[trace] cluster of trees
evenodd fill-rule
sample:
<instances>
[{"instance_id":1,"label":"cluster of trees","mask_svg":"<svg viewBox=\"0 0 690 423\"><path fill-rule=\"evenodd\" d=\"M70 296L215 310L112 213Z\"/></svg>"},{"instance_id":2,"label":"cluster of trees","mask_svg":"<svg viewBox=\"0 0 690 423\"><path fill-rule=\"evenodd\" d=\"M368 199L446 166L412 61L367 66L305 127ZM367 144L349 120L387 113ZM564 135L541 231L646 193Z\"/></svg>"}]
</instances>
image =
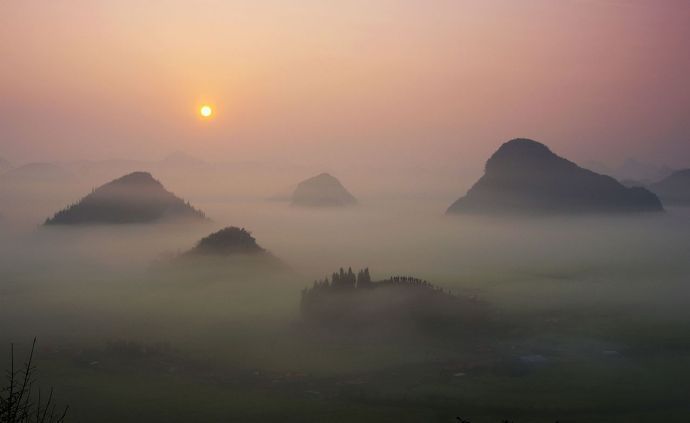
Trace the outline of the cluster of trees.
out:
<instances>
[{"instance_id":1,"label":"cluster of trees","mask_svg":"<svg viewBox=\"0 0 690 423\"><path fill-rule=\"evenodd\" d=\"M378 283L382 286L388 285L399 286L428 289L442 293L445 293L452 296L450 290L446 291L439 287L437 287L425 280L419 279L414 277L406 276L395 276L385 280L381 281Z\"/></svg>"},{"instance_id":2,"label":"cluster of trees","mask_svg":"<svg viewBox=\"0 0 690 423\"><path fill-rule=\"evenodd\" d=\"M333 272L330 285L334 288L365 288L370 287L372 283L368 268L361 270L360 269L356 275L355 274L350 266L346 273L343 268L340 268L338 272ZM329 285L328 278L321 282L323 286Z\"/></svg>"},{"instance_id":3,"label":"cluster of trees","mask_svg":"<svg viewBox=\"0 0 690 423\"><path fill-rule=\"evenodd\" d=\"M305 288L302 293L303 298L312 295L327 291L333 291L359 289L368 289L378 287L390 286L412 288L419 288L448 295L452 295L450 291L445 291L441 288L437 287L425 280L409 276L395 276L377 282L373 282L368 268L360 270L355 274L351 267L346 271L342 268L332 274L331 279L327 277L322 280L318 280L314 282L311 288Z\"/></svg>"},{"instance_id":4,"label":"cluster of trees","mask_svg":"<svg viewBox=\"0 0 690 423\"><path fill-rule=\"evenodd\" d=\"M480 308L475 304L434 285L425 280L409 276L395 276L382 280L372 281L369 270L365 269L355 272L350 268L346 272L343 268L332 274L331 278L315 281L311 287L305 288L302 292L300 307L302 315L307 321L316 323L320 326L353 330L360 334L369 332L374 328L396 331L422 330L426 332L437 332L442 328L456 330L464 329L466 322L481 315Z\"/></svg>"},{"instance_id":5,"label":"cluster of trees","mask_svg":"<svg viewBox=\"0 0 690 423\"><path fill-rule=\"evenodd\" d=\"M322 280L315 280L311 288L305 288L302 292L303 296L315 292L329 290L342 290L362 288L371 288L373 285L368 268L360 270L355 274L350 266L346 272L341 266L338 272L334 272L332 275L331 280L327 277Z\"/></svg>"}]
</instances>

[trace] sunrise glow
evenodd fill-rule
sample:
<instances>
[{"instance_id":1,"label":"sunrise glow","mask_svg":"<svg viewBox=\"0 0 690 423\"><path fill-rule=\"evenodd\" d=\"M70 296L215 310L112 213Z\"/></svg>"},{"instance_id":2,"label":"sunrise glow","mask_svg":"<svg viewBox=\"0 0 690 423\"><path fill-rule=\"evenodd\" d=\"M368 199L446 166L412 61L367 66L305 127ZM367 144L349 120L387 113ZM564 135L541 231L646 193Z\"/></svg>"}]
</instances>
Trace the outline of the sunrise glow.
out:
<instances>
[{"instance_id":1,"label":"sunrise glow","mask_svg":"<svg viewBox=\"0 0 690 423\"><path fill-rule=\"evenodd\" d=\"M203 117L206 118L210 118L213 114L213 110L211 106L207 105L203 105L199 110L199 114Z\"/></svg>"}]
</instances>

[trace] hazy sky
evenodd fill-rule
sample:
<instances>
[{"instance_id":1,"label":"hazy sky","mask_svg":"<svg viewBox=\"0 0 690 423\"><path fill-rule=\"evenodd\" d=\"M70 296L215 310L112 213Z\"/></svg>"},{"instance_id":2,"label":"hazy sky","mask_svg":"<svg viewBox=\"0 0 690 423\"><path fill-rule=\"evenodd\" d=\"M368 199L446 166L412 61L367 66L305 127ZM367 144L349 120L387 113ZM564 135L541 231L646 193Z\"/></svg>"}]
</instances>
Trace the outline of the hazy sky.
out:
<instances>
[{"instance_id":1,"label":"hazy sky","mask_svg":"<svg viewBox=\"0 0 690 423\"><path fill-rule=\"evenodd\" d=\"M555 151L576 160L597 159L615 164L630 156L676 166L690 166L690 2L682 0L611 1L497 0L294 0L152 1L130 0L8 0L0 3L0 155L17 161L108 157L157 158L176 150L215 160L262 160L329 165L339 163L414 165L481 165L500 142L519 136L535 138L550 145ZM196 111L204 101L216 105L216 118L203 122Z\"/></svg>"}]
</instances>

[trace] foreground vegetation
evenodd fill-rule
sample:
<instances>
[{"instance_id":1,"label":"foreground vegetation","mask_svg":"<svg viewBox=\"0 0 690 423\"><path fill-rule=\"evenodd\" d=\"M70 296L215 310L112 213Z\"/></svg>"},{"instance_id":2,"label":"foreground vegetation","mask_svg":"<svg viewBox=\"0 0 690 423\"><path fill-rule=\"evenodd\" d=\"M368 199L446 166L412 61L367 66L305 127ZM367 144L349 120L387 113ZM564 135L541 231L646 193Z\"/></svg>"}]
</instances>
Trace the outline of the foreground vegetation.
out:
<instances>
[{"instance_id":1,"label":"foreground vegetation","mask_svg":"<svg viewBox=\"0 0 690 423\"><path fill-rule=\"evenodd\" d=\"M14 345L10 345L10 360L9 367L6 373L6 385L0 389L0 423L63 423L67 414L68 406L61 409L54 403L52 387L47 394L42 397L40 388L35 389L35 373L36 369L33 364L36 342L34 338L28 358L21 369L15 367Z\"/></svg>"}]
</instances>

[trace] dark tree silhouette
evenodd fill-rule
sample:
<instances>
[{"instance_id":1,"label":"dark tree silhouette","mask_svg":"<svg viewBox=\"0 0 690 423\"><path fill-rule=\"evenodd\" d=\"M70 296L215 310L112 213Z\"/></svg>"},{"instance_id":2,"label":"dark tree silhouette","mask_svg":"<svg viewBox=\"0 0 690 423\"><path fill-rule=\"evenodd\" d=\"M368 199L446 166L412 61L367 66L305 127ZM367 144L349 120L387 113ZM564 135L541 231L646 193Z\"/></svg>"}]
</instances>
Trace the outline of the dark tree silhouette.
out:
<instances>
[{"instance_id":1,"label":"dark tree silhouette","mask_svg":"<svg viewBox=\"0 0 690 423\"><path fill-rule=\"evenodd\" d=\"M58 410L53 398L53 388L49 390L47 397L43 396L40 387L35 393L33 389L35 381L34 375L35 369L33 362L36 342L34 338L29 356L23 367L15 370L14 345L10 346L10 367L6 374L7 382L0 392L0 423L63 423L67 414L68 407Z\"/></svg>"}]
</instances>

